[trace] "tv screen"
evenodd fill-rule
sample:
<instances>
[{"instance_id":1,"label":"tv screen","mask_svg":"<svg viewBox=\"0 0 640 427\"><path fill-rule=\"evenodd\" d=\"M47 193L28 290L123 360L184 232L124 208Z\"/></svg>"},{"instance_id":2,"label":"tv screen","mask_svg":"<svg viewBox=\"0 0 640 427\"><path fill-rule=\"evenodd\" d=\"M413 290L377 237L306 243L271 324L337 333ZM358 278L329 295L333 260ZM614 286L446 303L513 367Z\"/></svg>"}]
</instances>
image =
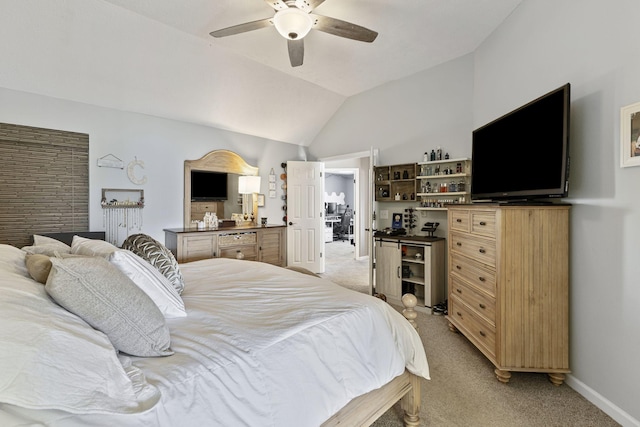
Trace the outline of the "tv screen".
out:
<instances>
[{"instance_id":1,"label":"tv screen","mask_svg":"<svg viewBox=\"0 0 640 427\"><path fill-rule=\"evenodd\" d=\"M570 83L542 96L511 112L473 131L472 146L471 198L475 201L523 200L528 201L558 197L566 197L568 193L569 159L569 131Z\"/></svg>"},{"instance_id":2,"label":"tv screen","mask_svg":"<svg viewBox=\"0 0 640 427\"><path fill-rule=\"evenodd\" d=\"M227 200L227 173L193 170L191 172L191 201L223 201Z\"/></svg>"}]
</instances>

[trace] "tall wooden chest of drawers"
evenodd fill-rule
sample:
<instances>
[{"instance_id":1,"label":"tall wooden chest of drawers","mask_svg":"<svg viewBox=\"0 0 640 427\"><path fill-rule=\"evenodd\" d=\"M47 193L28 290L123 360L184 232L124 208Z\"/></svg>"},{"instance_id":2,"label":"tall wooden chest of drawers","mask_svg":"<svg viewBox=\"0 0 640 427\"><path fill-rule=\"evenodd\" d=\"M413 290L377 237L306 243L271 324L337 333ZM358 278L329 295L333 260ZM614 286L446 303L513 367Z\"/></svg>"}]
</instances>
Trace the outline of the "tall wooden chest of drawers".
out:
<instances>
[{"instance_id":1,"label":"tall wooden chest of drawers","mask_svg":"<svg viewBox=\"0 0 640 427\"><path fill-rule=\"evenodd\" d=\"M512 371L548 373L552 383L560 386L569 370L568 336L569 326L568 299L569 269L569 205L513 205L472 204L448 206L448 290L448 318L451 330L462 332L495 366L495 373L499 381L508 382Z\"/></svg>"}]
</instances>

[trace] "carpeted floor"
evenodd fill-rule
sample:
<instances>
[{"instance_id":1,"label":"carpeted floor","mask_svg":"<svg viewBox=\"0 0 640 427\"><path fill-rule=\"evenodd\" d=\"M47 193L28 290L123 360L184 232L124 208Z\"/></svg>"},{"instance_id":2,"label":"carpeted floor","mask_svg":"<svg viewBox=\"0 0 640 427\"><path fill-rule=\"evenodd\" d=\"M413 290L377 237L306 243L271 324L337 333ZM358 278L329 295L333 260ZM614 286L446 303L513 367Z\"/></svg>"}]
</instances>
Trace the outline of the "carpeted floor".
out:
<instances>
[{"instance_id":1,"label":"carpeted floor","mask_svg":"<svg viewBox=\"0 0 640 427\"><path fill-rule=\"evenodd\" d=\"M567 385L555 386L550 383L545 374L523 373L513 373L509 384L498 383L493 373L494 367L482 354L461 335L450 331L445 317L419 313L418 322L420 335L425 347L430 367L431 379L422 381L422 400L421 415L422 425L428 426L481 427L521 426L534 427L566 426L597 427L619 426L613 420ZM326 245L326 272L322 276L351 289L368 293L368 260L356 261L353 257L353 247L346 242L334 242ZM372 425L376 427L402 427L402 422L397 404Z\"/></svg>"},{"instance_id":2,"label":"carpeted floor","mask_svg":"<svg viewBox=\"0 0 640 427\"><path fill-rule=\"evenodd\" d=\"M355 246L346 241L335 241L325 244L325 273L319 275L322 277L328 279L340 285L359 292L368 293L369 259L367 258L355 260Z\"/></svg>"}]
</instances>

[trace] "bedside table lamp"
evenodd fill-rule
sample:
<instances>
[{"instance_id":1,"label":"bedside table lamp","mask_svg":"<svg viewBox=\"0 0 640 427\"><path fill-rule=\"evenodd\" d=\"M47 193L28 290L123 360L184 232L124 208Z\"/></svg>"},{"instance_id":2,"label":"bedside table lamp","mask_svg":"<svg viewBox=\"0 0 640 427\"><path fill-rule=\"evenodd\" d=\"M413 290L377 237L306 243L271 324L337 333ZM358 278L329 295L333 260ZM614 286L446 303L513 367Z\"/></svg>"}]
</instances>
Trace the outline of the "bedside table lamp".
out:
<instances>
[{"instance_id":1,"label":"bedside table lamp","mask_svg":"<svg viewBox=\"0 0 640 427\"><path fill-rule=\"evenodd\" d=\"M240 176L238 179L238 193L243 194L243 212L245 220L249 219L254 223L257 216L255 210L257 203L254 195L260 191L260 184L261 180L260 176Z\"/></svg>"}]
</instances>

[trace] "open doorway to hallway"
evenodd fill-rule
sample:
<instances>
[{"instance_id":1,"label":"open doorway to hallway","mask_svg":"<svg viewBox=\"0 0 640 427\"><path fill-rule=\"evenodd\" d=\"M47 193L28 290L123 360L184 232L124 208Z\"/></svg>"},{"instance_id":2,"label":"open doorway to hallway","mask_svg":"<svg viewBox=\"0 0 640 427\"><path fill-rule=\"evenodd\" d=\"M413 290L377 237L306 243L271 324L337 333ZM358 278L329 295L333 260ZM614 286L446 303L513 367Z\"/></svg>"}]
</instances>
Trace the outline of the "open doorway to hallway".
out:
<instances>
[{"instance_id":1,"label":"open doorway to hallway","mask_svg":"<svg viewBox=\"0 0 640 427\"><path fill-rule=\"evenodd\" d=\"M366 293L371 293L372 280L370 270L370 261L369 257L371 242L371 200L370 177L373 160L370 152L358 152L330 158L318 159L325 163L325 175L339 172L343 175L349 176L348 188L353 188L354 198L353 203L347 203L353 210L353 234L350 233L349 240L333 240L325 242L325 272L322 276L346 287ZM334 191L325 179L325 192L330 194ZM348 197L346 190L344 198ZM336 195L340 194L336 190Z\"/></svg>"},{"instance_id":2,"label":"open doorway to hallway","mask_svg":"<svg viewBox=\"0 0 640 427\"><path fill-rule=\"evenodd\" d=\"M355 242L356 218L354 214L356 211L356 198L357 194L356 181L357 170L340 168L342 169L325 169L324 186L325 230L325 252L330 251L333 246L331 243L338 242L346 242L355 247Z\"/></svg>"}]
</instances>

